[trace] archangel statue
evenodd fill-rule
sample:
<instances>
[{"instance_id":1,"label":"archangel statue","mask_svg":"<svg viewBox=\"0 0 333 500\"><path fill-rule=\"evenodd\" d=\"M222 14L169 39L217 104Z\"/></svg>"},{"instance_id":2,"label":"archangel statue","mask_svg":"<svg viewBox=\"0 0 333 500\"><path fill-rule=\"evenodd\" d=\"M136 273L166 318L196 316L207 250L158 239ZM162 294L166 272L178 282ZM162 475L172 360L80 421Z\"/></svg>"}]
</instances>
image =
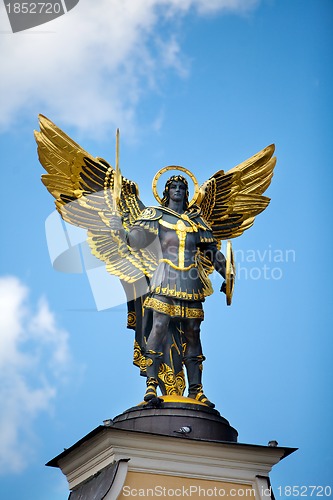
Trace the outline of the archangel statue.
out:
<instances>
[{"instance_id":1,"label":"archangel statue","mask_svg":"<svg viewBox=\"0 0 333 500\"><path fill-rule=\"evenodd\" d=\"M40 161L47 173L42 176L43 183L54 197L57 210L65 221L87 229L87 240L93 254L105 263L107 271L120 279L127 296L127 327L135 331L134 350L134 363L146 379L145 402L157 397L158 386L163 395L183 395L186 386L184 368L185 366L188 385L188 397L213 408L214 404L204 395L202 383L202 364L204 360L200 337L200 327L204 317L202 304L207 296L213 293L209 275L215 269L224 279L220 290L227 294L227 304L231 303L235 274L231 245L228 240L227 258L220 252L221 241L239 236L252 225L256 216L268 206L270 199L263 195L271 181L275 164L274 145L268 146L252 157L225 173L221 169L199 187L195 176L186 168L174 165L162 168L153 179L153 193L159 205L146 207L140 199L137 184L120 175L117 153L115 169L102 158L93 158L47 118L39 115L40 131L35 133ZM160 176L170 170L178 173L168 178L161 198L156 187ZM189 187L187 178L194 183L194 195L189 200ZM117 152L119 146L117 134Z\"/></svg>"}]
</instances>

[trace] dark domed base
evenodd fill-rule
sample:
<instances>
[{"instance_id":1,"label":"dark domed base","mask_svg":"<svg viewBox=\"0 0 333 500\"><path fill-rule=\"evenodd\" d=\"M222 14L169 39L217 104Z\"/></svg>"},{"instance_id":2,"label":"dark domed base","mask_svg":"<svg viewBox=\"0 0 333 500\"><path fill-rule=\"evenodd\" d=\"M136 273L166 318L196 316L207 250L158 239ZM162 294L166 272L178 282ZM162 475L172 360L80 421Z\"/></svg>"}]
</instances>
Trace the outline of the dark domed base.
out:
<instances>
[{"instance_id":1,"label":"dark domed base","mask_svg":"<svg viewBox=\"0 0 333 500\"><path fill-rule=\"evenodd\" d=\"M218 411L213 409L190 398L170 396L164 396L155 399L149 403L143 403L127 410L113 419L113 426L120 429L138 431L170 436L180 436L192 439L218 441L237 442L238 433L229 423L226 419L222 417Z\"/></svg>"}]
</instances>

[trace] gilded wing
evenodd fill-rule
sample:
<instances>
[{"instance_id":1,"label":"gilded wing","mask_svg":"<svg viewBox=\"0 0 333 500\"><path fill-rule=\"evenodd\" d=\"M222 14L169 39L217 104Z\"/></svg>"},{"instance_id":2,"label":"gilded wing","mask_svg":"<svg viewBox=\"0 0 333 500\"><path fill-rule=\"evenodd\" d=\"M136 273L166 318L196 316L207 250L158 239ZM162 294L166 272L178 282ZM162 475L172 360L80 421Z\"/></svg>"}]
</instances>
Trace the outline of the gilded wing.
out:
<instances>
[{"instance_id":1,"label":"gilded wing","mask_svg":"<svg viewBox=\"0 0 333 500\"><path fill-rule=\"evenodd\" d=\"M200 187L200 194L198 204L202 211L203 216L211 226L215 237L217 241L233 238L239 236L247 229L253 225L256 216L268 206L270 198L262 195L270 184L276 162L276 157L272 157L276 146L270 145L242 163L225 173L222 169L216 173Z\"/></svg>"},{"instance_id":2,"label":"gilded wing","mask_svg":"<svg viewBox=\"0 0 333 500\"><path fill-rule=\"evenodd\" d=\"M144 276L150 277L157 264L156 257L147 250L134 251L121 242L117 242L112 238L109 223L113 208L112 194L113 190L115 171L106 161L100 158L95 158L84 150L59 128L43 115L39 115L40 131L35 131L35 136L38 147L39 160L47 173L42 176L42 181L55 200L56 207L61 216L65 221L88 230L88 242L94 255L106 263L107 271L127 282L133 283ZM119 212L122 217L124 228L128 229L138 217L144 206L138 195L138 187L134 182L122 177L122 182L119 203Z\"/></svg>"}]
</instances>

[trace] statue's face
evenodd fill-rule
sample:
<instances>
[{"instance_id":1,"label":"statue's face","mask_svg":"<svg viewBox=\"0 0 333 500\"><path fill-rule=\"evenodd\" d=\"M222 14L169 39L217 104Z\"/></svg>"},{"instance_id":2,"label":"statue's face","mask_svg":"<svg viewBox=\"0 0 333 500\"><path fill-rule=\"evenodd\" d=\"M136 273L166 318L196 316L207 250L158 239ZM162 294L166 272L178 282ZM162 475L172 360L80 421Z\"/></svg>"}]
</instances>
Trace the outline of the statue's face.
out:
<instances>
[{"instance_id":1,"label":"statue's face","mask_svg":"<svg viewBox=\"0 0 333 500\"><path fill-rule=\"evenodd\" d=\"M186 193L186 188L185 184L181 181L172 181L172 182L169 187L169 195L170 199L176 202L180 202L184 200Z\"/></svg>"}]
</instances>

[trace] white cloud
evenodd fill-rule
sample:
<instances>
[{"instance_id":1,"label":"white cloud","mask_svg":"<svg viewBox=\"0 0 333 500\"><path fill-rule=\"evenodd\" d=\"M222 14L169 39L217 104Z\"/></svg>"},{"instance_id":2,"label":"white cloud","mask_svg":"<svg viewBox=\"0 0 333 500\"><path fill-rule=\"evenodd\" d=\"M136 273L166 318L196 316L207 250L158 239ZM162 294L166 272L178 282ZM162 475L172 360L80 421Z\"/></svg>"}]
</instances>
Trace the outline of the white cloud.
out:
<instances>
[{"instance_id":1,"label":"white cloud","mask_svg":"<svg viewBox=\"0 0 333 500\"><path fill-rule=\"evenodd\" d=\"M119 126L131 133L135 127L135 113L142 94L157 87L159 76L172 68L181 78L187 75L188 67L177 38L175 21L193 9L200 15L229 11L243 13L255 7L260 0L80 0L77 6L67 14L40 27L14 34L10 33L10 27L3 5L0 6L0 43L1 65L0 96L1 102L0 131L12 126L23 111L42 112L57 120L76 126L91 134L99 135L110 127ZM159 27L162 20L169 20L167 33Z\"/></svg>"},{"instance_id":2,"label":"white cloud","mask_svg":"<svg viewBox=\"0 0 333 500\"><path fill-rule=\"evenodd\" d=\"M31 454L32 443L34 439L33 428L33 421L41 412L50 410L52 401L56 395L56 388L70 361L70 356L67 340L69 334L57 326L55 319L45 299L40 300L35 311L29 304L28 300L29 290L20 280L12 276L0 277L0 403L1 407L0 418L0 469L1 473L20 471L24 468Z\"/></svg>"}]
</instances>

